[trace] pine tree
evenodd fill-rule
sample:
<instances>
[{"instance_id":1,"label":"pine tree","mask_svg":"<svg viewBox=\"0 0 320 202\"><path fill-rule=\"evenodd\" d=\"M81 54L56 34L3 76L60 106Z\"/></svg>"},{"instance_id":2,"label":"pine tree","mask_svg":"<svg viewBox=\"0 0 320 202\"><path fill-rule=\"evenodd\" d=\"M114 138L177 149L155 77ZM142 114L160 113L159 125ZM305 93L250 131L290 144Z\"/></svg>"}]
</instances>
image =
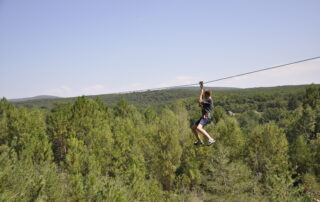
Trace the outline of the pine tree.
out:
<instances>
[{"instance_id":1,"label":"pine tree","mask_svg":"<svg viewBox=\"0 0 320 202\"><path fill-rule=\"evenodd\" d=\"M304 191L306 194L310 202L311 201L315 201L319 199L320 197L320 184L318 180L317 181L317 177L310 173L306 173L303 177L302 179L304 187Z\"/></svg>"},{"instance_id":2,"label":"pine tree","mask_svg":"<svg viewBox=\"0 0 320 202\"><path fill-rule=\"evenodd\" d=\"M5 145L1 145L0 148L0 182L0 201L60 201L64 200L66 196L66 192L63 184L64 178L58 171L55 166L49 162L43 162L40 164L36 164L29 161L29 159L18 159L16 152L12 149Z\"/></svg>"},{"instance_id":3,"label":"pine tree","mask_svg":"<svg viewBox=\"0 0 320 202\"><path fill-rule=\"evenodd\" d=\"M4 98L0 100L0 145L5 144L7 144L8 145L10 141L9 136L8 120L8 116L13 109L15 107L9 103L5 98Z\"/></svg>"},{"instance_id":4,"label":"pine tree","mask_svg":"<svg viewBox=\"0 0 320 202\"><path fill-rule=\"evenodd\" d=\"M153 110L151 106L149 106L145 109L144 114L144 118L146 123L153 123L156 119L157 116L155 111Z\"/></svg>"},{"instance_id":5,"label":"pine tree","mask_svg":"<svg viewBox=\"0 0 320 202\"><path fill-rule=\"evenodd\" d=\"M51 145L46 134L46 126L45 121L44 114L40 109L35 109L29 110L23 107L13 107L8 113L8 121L7 119L8 126L8 143L17 153L19 158L28 159L35 161L33 162L50 161L52 158L52 154Z\"/></svg>"},{"instance_id":6,"label":"pine tree","mask_svg":"<svg viewBox=\"0 0 320 202\"><path fill-rule=\"evenodd\" d=\"M78 139L74 137L68 138L68 150L66 158L66 167L69 174L68 179L70 190L70 196L72 200L83 200L87 201L95 197L99 189L100 167L99 163L96 160L95 156L89 154L88 150L83 141Z\"/></svg>"},{"instance_id":7,"label":"pine tree","mask_svg":"<svg viewBox=\"0 0 320 202\"><path fill-rule=\"evenodd\" d=\"M177 100L177 101L173 103L171 108L174 113L176 117L177 123L178 121L178 126L179 140L181 147L184 147L187 143L189 146L190 142L190 138L189 136L191 132L190 127L189 119L189 115L186 109L184 104L181 100Z\"/></svg>"},{"instance_id":8,"label":"pine tree","mask_svg":"<svg viewBox=\"0 0 320 202\"><path fill-rule=\"evenodd\" d=\"M293 165L297 166L297 172L301 174L308 172L311 167L312 158L310 153L308 144L307 143L307 139L306 135L299 135L294 142L290 146L290 161L291 161Z\"/></svg>"},{"instance_id":9,"label":"pine tree","mask_svg":"<svg viewBox=\"0 0 320 202\"><path fill-rule=\"evenodd\" d=\"M217 136L217 140L223 142L221 143L230 148L230 158L233 159L238 159L243 155L243 151L245 142L245 138L240 128L236 119L228 117L223 119L216 125L215 132Z\"/></svg>"},{"instance_id":10,"label":"pine tree","mask_svg":"<svg viewBox=\"0 0 320 202\"><path fill-rule=\"evenodd\" d=\"M217 123L226 116L225 111L221 106L218 106L214 107L214 108L212 116L212 120L215 122L213 123Z\"/></svg>"},{"instance_id":11,"label":"pine tree","mask_svg":"<svg viewBox=\"0 0 320 202\"><path fill-rule=\"evenodd\" d=\"M8 134L9 136L8 123L7 113L6 111L2 111L1 113L0 111L0 145L4 144L8 144L9 139Z\"/></svg>"},{"instance_id":12,"label":"pine tree","mask_svg":"<svg viewBox=\"0 0 320 202\"><path fill-rule=\"evenodd\" d=\"M105 174L109 170L108 166L111 160L111 155L113 142L111 130L111 122L107 108L100 102L88 99L84 97L78 97L71 107L70 126L70 133L75 134L77 139L82 140L88 149L89 152L96 157L101 164L101 172Z\"/></svg>"},{"instance_id":13,"label":"pine tree","mask_svg":"<svg viewBox=\"0 0 320 202\"><path fill-rule=\"evenodd\" d=\"M301 190L299 186L294 186L295 180L291 177L297 174L289 167L288 158L288 143L285 135L282 129L278 127L273 123L269 123L264 125L257 127L250 138L247 147L247 160L252 170L254 175L261 176L260 182L262 183L264 188L267 193L268 198L273 201L277 200L284 201L291 201L295 199L299 199L299 194Z\"/></svg>"},{"instance_id":14,"label":"pine tree","mask_svg":"<svg viewBox=\"0 0 320 202\"><path fill-rule=\"evenodd\" d=\"M110 175L114 177L118 177L124 180L128 184L134 184L137 180L141 180L145 175L145 171L143 154L141 151L139 132L137 128L135 128L133 123L130 119L124 118L116 117L114 121L116 123L112 129L113 133L114 143L112 149L112 161L110 167Z\"/></svg>"},{"instance_id":15,"label":"pine tree","mask_svg":"<svg viewBox=\"0 0 320 202\"><path fill-rule=\"evenodd\" d=\"M316 138L310 141L309 148L311 160L311 168L312 173L314 173L317 178L320 179L320 134L318 133Z\"/></svg>"},{"instance_id":16,"label":"pine tree","mask_svg":"<svg viewBox=\"0 0 320 202\"><path fill-rule=\"evenodd\" d=\"M181 163L176 172L177 177L175 181L176 186L175 187L178 192L184 194L196 189L201 183L201 176L202 178L200 167L203 162L202 157L198 156L199 155L203 155L199 153L200 148L195 148L195 146L188 141L190 145L185 145L185 147L183 147L183 151L181 157ZM195 138L190 134L189 137L191 139Z\"/></svg>"},{"instance_id":17,"label":"pine tree","mask_svg":"<svg viewBox=\"0 0 320 202\"><path fill-rule=\"evenodd\" d=\"M65 161L65 159L67 152L67 140L71 131L71 125L70 121L71 117L71 104L56 104L51 111L47 116L46 120L47 124L47 132L51 142L52 142L52 147L54 154L55 161L59 163Z\"/></svg>"},{"instance_id":18,"label":"pine tree","mask_svg":"<svg viewBox=\"0 0 320 202\"><path fill-rule=\"evenodd\" d=\"M173 182L175 177L175 173L180 163L180 159L182 150L179 144L179 134L178 121L172 111L166 108L162 112L161 117L158 124L158 129L156 139L154 139L155 148L154 165L154 169L153 167L154 174L159 181L163 186L164 190L172 190Z\"/></svg>"},{"instance_id":19,"label":"pine tree","mask_svg":"<svg viewBox=\"0 0 320 202\"><path fill-rule=\"evenodd\" d=\"M262 181L265 182L268 176L276 174L281 174L285 173L288 169L288 143L285 135L282 129L278 127L273 123L269 123L264 125L263 125L256 128L250 138L247 147L247 160L249 164L255 175L262 174Z\"/></svg>"},{"instance_id":20,"label":"pine tree","mask_svg":"<svg viewBox=\"0 0 320 202\"><path fill-rule=\"evenodd\" d=\"M202 183L205 189L208 194L208 198L213 201L262 201L266 199L262 195L261 188L259 184L252 174L250 168L246 166L243 162L239 161L232 161L228 158L229 154L229 150L219 143L216 150L214 155L210 161L210 164L203 177L205 179Z\"/></svg>"},{"instance_id":21,"label":"pine tree","mask_svg":"<svg viewBox=\"0 0 320 202\"><path fill-rule=\"evenodd\" d=\"M315 86L317 85L311 84L306 90L303 102L304 107L308 106L307 105L311 106L311 108L315 108L320 105L320 87Z\"/></svg>"}]
</instances>

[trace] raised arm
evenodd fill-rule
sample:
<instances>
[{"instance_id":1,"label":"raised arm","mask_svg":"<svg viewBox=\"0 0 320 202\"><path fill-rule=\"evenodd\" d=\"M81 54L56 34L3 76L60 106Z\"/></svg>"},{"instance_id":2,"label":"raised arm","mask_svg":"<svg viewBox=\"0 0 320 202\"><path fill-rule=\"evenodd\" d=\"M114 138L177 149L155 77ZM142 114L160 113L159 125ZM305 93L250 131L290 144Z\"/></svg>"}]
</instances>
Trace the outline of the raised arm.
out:
<instances>
[{"instance_id":1,"label":"raised arm","mask_svg":"<svg viewBox=\"0 0 320 202\"><path fill-rule=\"evenodd\" d=\"M202 89L201 88L200 93L199 100L198 101L201 106L203 100L203 96L204 90Z\"/></svg>"},{"instance_id":2,"label":"raised arm","mask_svg":"<svg viewBox=\"0 0 320 202\"><path fill-rule=\"evenodd\" d=\"M203 81L199 82L201 90L200 89L200 94L198 102L199 102L199 105L201 105L203 100L203 92L204 94L203 86L203 82L201 82Z\"/></svg>"}]
</instances>

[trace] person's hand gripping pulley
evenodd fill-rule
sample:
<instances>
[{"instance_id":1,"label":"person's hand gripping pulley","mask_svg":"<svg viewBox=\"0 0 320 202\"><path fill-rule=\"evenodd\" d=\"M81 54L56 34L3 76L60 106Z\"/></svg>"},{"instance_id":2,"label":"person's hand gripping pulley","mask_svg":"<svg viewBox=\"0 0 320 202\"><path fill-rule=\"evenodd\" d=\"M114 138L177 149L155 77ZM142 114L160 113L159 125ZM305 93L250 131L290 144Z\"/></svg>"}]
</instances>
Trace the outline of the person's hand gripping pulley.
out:
<instances>
[{"instance_id":1,"label":"person's hand gripping pulley","mask_svg":"<svg viewBox=\"0 0 320 202\"><path fill-rule=\"evenodd\" d=\"M199 84L202 91L203 88L203 81L200 81Z\"/></svg>"}]
</instances>

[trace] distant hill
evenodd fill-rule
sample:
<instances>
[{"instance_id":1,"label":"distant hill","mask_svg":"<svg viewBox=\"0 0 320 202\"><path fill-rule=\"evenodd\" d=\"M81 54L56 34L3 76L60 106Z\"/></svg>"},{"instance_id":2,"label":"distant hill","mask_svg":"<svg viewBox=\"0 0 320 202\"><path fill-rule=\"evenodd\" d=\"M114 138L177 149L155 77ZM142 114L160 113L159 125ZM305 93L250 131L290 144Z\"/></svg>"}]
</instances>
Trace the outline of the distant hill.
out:
<instances>
[{"instance_id":1,"label":"distant hill","mask_svg":"<svg viewBox=\"0 0 320 202\"><path fill-rule=\"evenodd\" d=\"M9 99L9 101L14 102L21 102L35 100L50 99L55 99L60 98L56 96L44 95L40 95L38 96L25 98Z\"/></svg>"},{"instance_id":2,"label":"distant hill","mask_svg":"<svg viewBox=\"0 0 320 202\"><path fill-rule=\"evenodd\" d=\"M152 105L159 105L169 103L177 99L192 98L192 97L196 98L199 93L199 87L190 87L186 88L182 88L165 90L150 91L138 92L124 93L112 94L107 94L88 96L84 96L93 99L99 98L106 103L111 105L115 103L122 98L126 99L129 103L137 106ZM237 88L213 87L209 88L213 90L213 97L234 96L250 95L261 94L272 94L287 95L294 94L298 95L303 93L308 85L298 85L294 86L285 86L269 87L249 88L245 89ZM63 103L73 102L77 97L63 98L51 96L35 96L37 97L8 100L18 106L24 106L28 107L35 106L43 108L49 108L53 106L56 102Z\"/></svg>"},{"instance_id":3,"label":"distant hill","mask_svg":"<svg viewBox=\"0 0 320 202\"><path fill-rule=\"evenodd\" d=\"M233 90L240 89L242 88L228 87L205 87L205 89L218 90L218 91L223 90ZM177 89L188 89L195 90L199 90L199 87L182 87L180 88L174 88Z\"/></svg>"}]
</instances>

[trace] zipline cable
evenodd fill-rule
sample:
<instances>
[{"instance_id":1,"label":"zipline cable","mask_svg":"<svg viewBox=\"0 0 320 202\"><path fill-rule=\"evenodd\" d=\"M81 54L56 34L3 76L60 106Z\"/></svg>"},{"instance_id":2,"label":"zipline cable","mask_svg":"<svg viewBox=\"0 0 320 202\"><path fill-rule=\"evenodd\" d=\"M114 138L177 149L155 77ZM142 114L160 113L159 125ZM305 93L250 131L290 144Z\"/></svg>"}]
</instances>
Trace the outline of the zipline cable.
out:
<instances>
[{"instance_id":1,"label":"zipline cable","mask_svg":"<svg viewBox=\"0 0 320 202\"><path fill-rule=\"evenodd\" d=\"M270 70L280 68L282 67L291 65L305 62L312 60L320 59L320 56L316 57L315 57L302 60L297 61L284 64L270 67L262 69L249 72L235 75L213 80L204 82L204 84L209 83L211 83L219 81L233 78L256 73Z\"/></svg>"},{"instance_id":2,"label":"zipline cable","mask_svg":"<svg viewBox=\"0 0 320 202\"><path fill-rule=\"evenodd\" d=\"M216 82L233 78L242 76L256 73L280 68L291 65L305 62L313 60L320 59L320 56L316 56L318 57L314 57L301 60L288 63L274 66L261 69L249 72L239 74L231 76L221 78L213 80L202 82L205 84L212 83ZM147 89L137 90L129 91L125 91L118 93L121 94L137 92L153 91L169 89L176 88L180 88L194 86L199 85L199 83L191 83L193 84L178 85L174 86L162 87Z\"/></svg>"}]
</instances>

